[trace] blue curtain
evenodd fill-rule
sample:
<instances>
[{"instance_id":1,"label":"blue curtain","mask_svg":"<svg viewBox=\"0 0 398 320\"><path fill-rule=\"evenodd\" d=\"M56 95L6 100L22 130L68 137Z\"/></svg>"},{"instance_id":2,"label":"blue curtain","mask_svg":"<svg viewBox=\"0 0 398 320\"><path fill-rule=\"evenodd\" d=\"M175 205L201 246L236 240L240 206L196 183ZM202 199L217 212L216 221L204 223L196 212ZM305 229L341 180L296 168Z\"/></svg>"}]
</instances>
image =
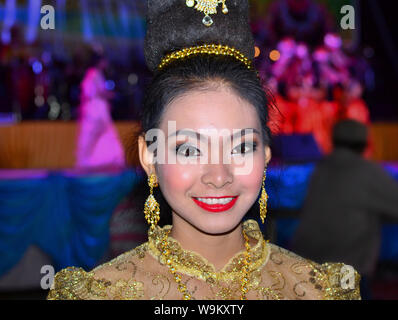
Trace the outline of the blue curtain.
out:
<instances>
[{"instance_id":1,"label":"blue curtain","mask_svg":"<svg viewBox=\"0 0 398 320\"><path fill-rule=\"evenodd\" d=\"M294 210L301 207L305 199L310 177L315 167L314 163L282 166L274 166L268 169L266 178L265 187L269 197L268 204L270 208L279 209L289 209Z\"/></svg>"},{"instance_id":2,"label":"blue curtain","mask_svg":"<svg viewBox=\"0 0 398 320\"><path fill-rule=\"evenodd\" d=\"M134 169L129 169L117 174L93 174L81 176L73 176L60 172L50 173L46 178L30 179L0 180L0 276L11 269L22 257L29 245L35 244L53 258L53 265L56 270L69 266L80 266L84 268L91 269L104 254L109 242L109 222L112 212L120 202L142 178L142 171Z\"/></svg>"}]
</instances>

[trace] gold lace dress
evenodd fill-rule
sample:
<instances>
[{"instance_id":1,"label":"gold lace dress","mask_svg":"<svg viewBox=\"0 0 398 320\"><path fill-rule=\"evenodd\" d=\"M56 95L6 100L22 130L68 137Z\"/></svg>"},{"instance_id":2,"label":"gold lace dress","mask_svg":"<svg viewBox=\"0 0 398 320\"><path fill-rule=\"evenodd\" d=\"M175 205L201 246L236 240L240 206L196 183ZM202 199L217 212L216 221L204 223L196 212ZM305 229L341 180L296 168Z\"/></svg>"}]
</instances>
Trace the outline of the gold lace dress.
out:
<instances>
[{"instance_id":1,"label":"gold lace dress","mask_svg":"<svg viewBox=\"0 0 398 320\"><path fill-rule=\"evenodd\" d=\"M249 270L247 299L273 300L300 299L332 300L339 299L360 299L359 284L360 276L354 269L342 263L332 263L318 264L300 257L280 247L265 241L256 220L247 220L242 224L247 235L257 242L251 249L252 257ZM80 268L70 267L62 270L56 274L53 286L48 295L48 300L79 299L114 299L119 300L142 299L163 299L167 300L182 299L182 295L160 252L161 242L165 234L172 226L166 226L162 228L158 227L147 242L88 272ZM183 249L175 239L168 237L175 268L193 299L204 300L240 300L243 262L245 257L245 250L239 252L219 271L210 263L198 254ZM345 272L351 270L351 277Z\"/></svg>"}]
</instances>

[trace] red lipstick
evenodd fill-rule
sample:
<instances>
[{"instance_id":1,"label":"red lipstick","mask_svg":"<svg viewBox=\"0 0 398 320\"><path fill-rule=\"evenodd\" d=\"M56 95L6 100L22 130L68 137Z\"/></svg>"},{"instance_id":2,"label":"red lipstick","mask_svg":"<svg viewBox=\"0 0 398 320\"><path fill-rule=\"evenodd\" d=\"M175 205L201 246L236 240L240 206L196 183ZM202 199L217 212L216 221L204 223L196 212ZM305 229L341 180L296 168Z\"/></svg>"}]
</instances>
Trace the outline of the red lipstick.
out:
<instances>
[{"instance_id":1,"label":"red lipstick","mask_svg":"<svg viewBox=\"0 0 398 320\"><path fill-rule=\"evenodd\" d=\"M222 197L199 197L202 198L216 199L227 198L233 198L231 201L225 204L220 204L222 203L216 204L208 204L201 201L196 198L193 198L194 202L201 208L211 212L220 212L228 210L233 207L237 200L238 196L224 196Z\"/></svg>"}]
</instances>

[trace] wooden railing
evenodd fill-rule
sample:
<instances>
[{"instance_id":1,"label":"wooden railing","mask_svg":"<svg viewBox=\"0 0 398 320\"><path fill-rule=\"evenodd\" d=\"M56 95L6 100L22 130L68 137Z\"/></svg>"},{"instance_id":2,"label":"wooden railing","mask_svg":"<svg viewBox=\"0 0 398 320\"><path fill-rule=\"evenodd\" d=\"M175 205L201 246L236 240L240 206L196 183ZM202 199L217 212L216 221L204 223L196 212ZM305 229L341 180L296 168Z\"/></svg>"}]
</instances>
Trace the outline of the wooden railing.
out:
<instances>
[{"instance_id":1,"label":"wooden railing","mask_svg":"<svg viewBox=\"0 0 398 320\"><path fill-rule=\"evenodd\" d=\"M62 169L74 167L78 126L77 122L24 122L13 125L0 127L0 168L15 169L29 168L30 169L44 168L51 169ZM115 124L121 141L124 147L129 164L134 165L139 165L136 141L136 136L140 129L139 123L135 122L116 122Z\"/></svg>"},{"instance_id":2,"label":"wooden railing","mask_svg":"<svg viewBox=\"0 0 398 320\"><path fill-rule=\"evenodd\" d=\"M7 169L36 169L40 168L53 169L62 169L74 167L77 135L78 126L76 122L23 122L18 124L6 126L0 126L0 168ZM371 133L373 141L373 159L379 161L398 161L398 123L376 123L371 126ZM139 122L116 122L115 125L117 129L121 140L125 149L129 164L134 165L139 165L137 141L136 137L140 129Z\"/></svg>"}]
</instances>

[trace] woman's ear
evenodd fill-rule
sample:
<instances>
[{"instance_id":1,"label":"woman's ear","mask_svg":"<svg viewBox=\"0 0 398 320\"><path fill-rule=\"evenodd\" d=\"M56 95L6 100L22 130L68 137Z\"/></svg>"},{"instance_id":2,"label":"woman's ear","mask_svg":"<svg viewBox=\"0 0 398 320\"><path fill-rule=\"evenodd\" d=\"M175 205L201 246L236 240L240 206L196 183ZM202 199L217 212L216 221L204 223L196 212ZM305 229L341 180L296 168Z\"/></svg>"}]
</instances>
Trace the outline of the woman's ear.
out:
<instances>
[{"instance_id":1,"label":"woman's ear","mask_svg":"<svg viewBox=\"0 0 398 320\"><path fill-rule=\"evenodd\" d=\"M155 172L155 168L153 162L153 155L148 149L147 144L145 140L144 134L141 134L138 138L138 148L139 158L141 165L149 177L150 174Z\"/></svg>"},{"instance_id":2,"label":"woman's ear","mask_svg":"<svg viewBox=\"0 0 398 320\"><path fill-rule=\"evenodd\" d=\"M269 146L265 146L264 153L265 151L265 161L266 167L270 161L272 156L271 154L271 150Z\"/></svg>"}]
</instances>

